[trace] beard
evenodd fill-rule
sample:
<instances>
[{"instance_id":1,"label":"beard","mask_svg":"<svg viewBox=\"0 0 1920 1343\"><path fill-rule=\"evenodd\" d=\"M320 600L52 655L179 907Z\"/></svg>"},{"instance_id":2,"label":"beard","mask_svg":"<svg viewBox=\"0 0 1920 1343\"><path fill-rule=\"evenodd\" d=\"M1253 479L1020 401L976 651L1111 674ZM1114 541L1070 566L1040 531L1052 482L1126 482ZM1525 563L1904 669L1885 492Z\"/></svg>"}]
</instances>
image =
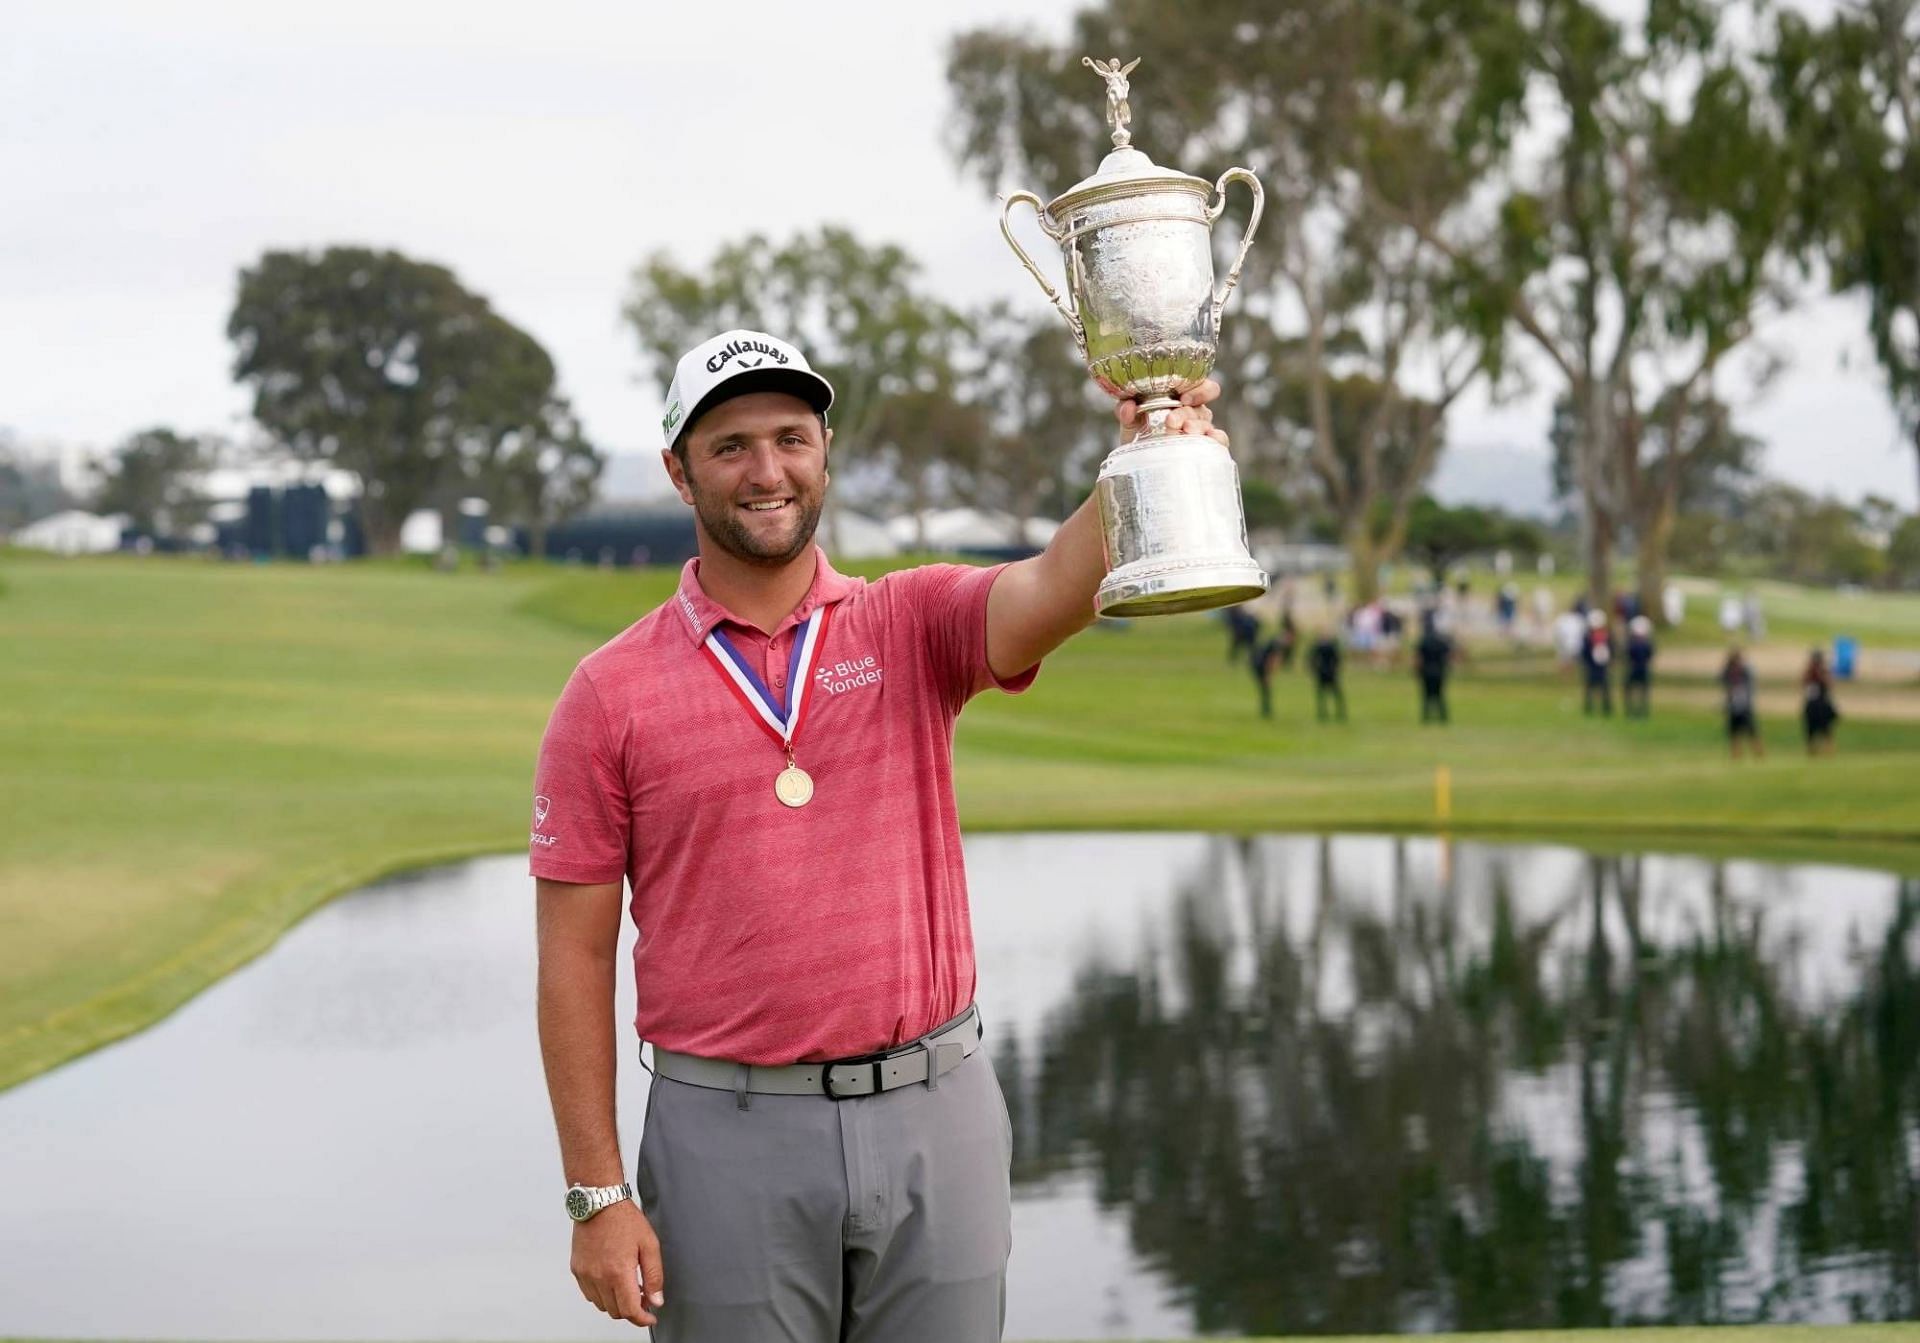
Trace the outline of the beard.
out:
<instances>
[{"instance_id":1,"label":"beard","mask_svg":"<svg viewBox=\"0 0 1920 1343\"><path fill-rule=\"evenodd\" d=\"M733 557L755 566L780 567L803 553L812 542L822 510L824 489L795 487L792 500L785 511L791 522L790 531L761 536L749 529L732 498L713 495L701 490L689 473L688 484L700 524L716 545Z\"/></svg>"}]
</instances>

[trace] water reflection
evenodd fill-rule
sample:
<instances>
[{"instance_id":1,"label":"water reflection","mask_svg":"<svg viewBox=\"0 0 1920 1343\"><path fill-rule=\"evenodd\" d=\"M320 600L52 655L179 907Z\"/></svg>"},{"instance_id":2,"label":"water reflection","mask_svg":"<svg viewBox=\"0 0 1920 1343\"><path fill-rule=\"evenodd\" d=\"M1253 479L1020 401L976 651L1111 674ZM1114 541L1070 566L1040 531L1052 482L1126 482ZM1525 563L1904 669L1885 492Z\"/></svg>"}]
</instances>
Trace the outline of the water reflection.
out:
<instances>
[{"instance_id":1,"label":"water reflection","mask_svg":"<svg viewBox=\"0 0 1920 1343\"><path fill-rule=\"evenodd\" d=\"M1471 847L1456 857L1381 841L1343 865L1336 842L1294 843L1219 839L1180 877L1164 917L1144 928L1129 964L1090 954L1033 1045L1011 1037L998 1053L1016 1126L1016 1182L1036 1189L1066 1170L1091 1169L1101 1205L1124 1212L1135 1250L1171 1279L1201 1332L1335 1333L1766 1320L1899 1319L1920 1309L1920 882L1900 881L1890 904L1757 868L1586 856L1551 865L1526 852Z\"/></svg>"},{"instance_id":2,"label":"water reflection","mask_svg":"<svg viewBox=\"0 0 1920 1343\"><path fill-rule=\"evenodd\" d=\"M1920 890L1882 873L1661 859L1598 860L1574 851L1389 840L1128 835L968 837L982 1008L1017 1130L1008 1338L1168 1338L1201 1332L1409 1329L1672 1320L1883 1318L1916 1314L1916 1171L1920 1171ZM568 1274L557 1159L534 1035L532 925L524 859L488 859L373 886L321 909L266 954L148 1031L0 1095L0 1335L77 1338L633 1338L582 1304ZM619 1082L624 1152L636 1147L647 1078L623 1049ZM102 1231L126 1251L97 1271Z\"/></svg>"}]
</instances>

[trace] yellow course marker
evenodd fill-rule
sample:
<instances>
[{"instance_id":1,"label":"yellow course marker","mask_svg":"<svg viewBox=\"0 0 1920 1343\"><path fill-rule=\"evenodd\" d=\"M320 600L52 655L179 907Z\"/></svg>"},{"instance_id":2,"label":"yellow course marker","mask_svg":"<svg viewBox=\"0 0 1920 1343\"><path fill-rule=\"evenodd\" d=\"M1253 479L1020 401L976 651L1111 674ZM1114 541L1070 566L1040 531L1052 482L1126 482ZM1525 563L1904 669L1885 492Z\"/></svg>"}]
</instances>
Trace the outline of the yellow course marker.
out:
<instances>
[{"instance_id":1,"label":"yellow course marker","mask_svg":"<svg viewBox=\"0 0 1920 1343\"><path fill-rule=\"evenodd\" d=\"M1437 820L1444 823L1450 819L1451 811L1451 775L1449 767L1442 765L1436 767L1434 781L1435 810Z\"/></svg>"}]
</instances>

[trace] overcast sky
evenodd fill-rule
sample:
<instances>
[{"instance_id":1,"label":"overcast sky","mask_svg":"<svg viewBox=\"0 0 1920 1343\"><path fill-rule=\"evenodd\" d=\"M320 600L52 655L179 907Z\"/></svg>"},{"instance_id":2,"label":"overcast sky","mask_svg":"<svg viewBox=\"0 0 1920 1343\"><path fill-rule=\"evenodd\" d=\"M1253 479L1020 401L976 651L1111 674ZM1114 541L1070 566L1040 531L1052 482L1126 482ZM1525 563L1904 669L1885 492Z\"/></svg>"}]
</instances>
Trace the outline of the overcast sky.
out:
<instances>
[{"instance_id":1,"label":"overcast sky","mask_svg":"<svg viewBox=\"0 0 1920 1343\"><path fill-rule=\"evenodd\" d=\"M956 173L943 141L945 42L959 27L1013 19L1059 33L1074 5L1063 0L980 0L964 6L729 3L674 6L565 0L515 6L352 0L305 6L199 0L29 0L8 5L0 87L0 424L29 439L103 446L146 424L237 432L246 417L223 332L238 269L267 249L361 242L444 263L549 348L592 435L617 451L657 449L659 399L617 314L633 264L661 246L691 265L736 236L841 221L869 240L902 242L925 263L930 283L957 302L1004 294L1040 309L1044 301L999 239L992 201ZM1916 507L1915 466L1885 407L1856 303L1827 300L1794 314L1774 332L1794 367L1742 421L1768 442L1771 470L1809 488L1853 498L1875 491ZM1499 493L1533 471L1544 495L1544 397L1497 409L1478 402L1455 412L1449 492ZM1151 58L1134 77L1134 98L1152 97ZM1232 429L1231 369L1220 419ZM1177 164L1210 177L1226 164ZM1069 184L1025 183L1045 196Z\"/></svg>"}]
</instances>

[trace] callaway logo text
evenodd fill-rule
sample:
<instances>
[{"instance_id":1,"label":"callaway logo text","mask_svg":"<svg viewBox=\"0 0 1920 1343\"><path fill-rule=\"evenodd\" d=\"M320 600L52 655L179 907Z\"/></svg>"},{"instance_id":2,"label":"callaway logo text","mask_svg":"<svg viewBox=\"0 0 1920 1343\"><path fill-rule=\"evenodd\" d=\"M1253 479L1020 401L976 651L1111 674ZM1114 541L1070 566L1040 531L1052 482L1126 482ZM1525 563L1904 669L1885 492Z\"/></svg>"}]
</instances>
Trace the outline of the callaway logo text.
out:
<instances>
[{"instance_id":1,"label":"callaway logo text","mask_svg":"<svg viewBox=\"0 0 1920 1343\"><path fill-rule=\"evenodd\" d=\"M766 361L762 358L748 359L743 356L757 354L772 358L783 366L789 362L787 355L776 347L763 342L734 340L730 342L707 361L706 368L709 372L718 372L731 359L739 356L744 367L757 367Z\"/></svg>"}]
</instances>

